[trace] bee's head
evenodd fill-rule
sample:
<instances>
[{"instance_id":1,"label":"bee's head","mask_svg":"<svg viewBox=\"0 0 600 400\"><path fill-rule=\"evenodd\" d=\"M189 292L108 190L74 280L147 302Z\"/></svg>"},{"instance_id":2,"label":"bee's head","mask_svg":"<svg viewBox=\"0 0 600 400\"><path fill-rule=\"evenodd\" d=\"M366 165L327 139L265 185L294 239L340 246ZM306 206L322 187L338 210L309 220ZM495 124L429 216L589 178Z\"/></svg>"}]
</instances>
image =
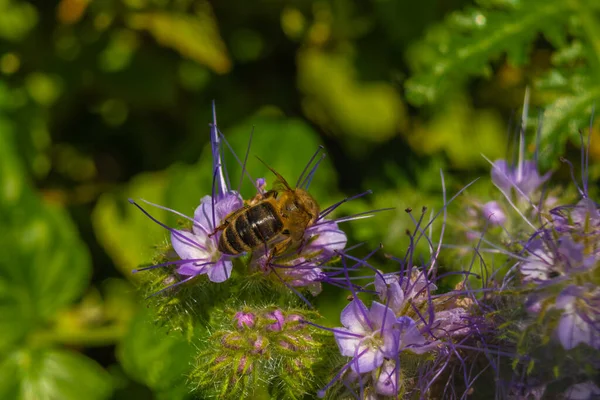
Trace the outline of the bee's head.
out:
<instances>
[{"instance_id":1,"label":"bee's head","mask_svg":"<svg viewBox=\"0 0 600 400\"><path fill-rule=\"evenodd\" d=\"M298 211L296 212L302 213L306 222L306 226L309 226L315 223L319 215L320 208L318 204L314 198L306 191L302 189L298 189L293 190L293 202Z\"/></svg>"}]
</instances>

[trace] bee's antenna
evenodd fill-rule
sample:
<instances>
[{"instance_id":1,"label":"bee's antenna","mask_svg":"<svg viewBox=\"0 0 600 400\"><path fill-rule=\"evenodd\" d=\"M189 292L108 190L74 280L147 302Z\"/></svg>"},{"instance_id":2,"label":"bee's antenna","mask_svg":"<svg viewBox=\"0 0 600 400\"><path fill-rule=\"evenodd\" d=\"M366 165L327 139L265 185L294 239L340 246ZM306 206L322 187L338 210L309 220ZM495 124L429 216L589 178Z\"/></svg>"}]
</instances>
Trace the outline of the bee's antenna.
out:
<instances>
[{"instance_id":1,"label":"bee's antenna","mask_svg":"<svg viewBox=\"0 0 600 400\"><path fill-rule=\"evenodd\" d=\"M288 190L292 191L295 189L292 189L284 178L277 172L259 157L257 156L256 156L258 160L266 166L282 183Z\"/></svg>"},{"instance_id":2,"label":"bee's antenna","mask_svg":"<svg viewBox=\"0 0 600 400\"><path fill-rule=\"evenodd\" d=\"M317 150L310 159L308 163L306 165L299 177L296 184L296 188L298 187L304 176L304 175L316 157L324 148L324 146L320 145L319 145Z\"/></svg>"},{"instance_id":3,"label":"bee's antenna","mask_svg":"<svg viewBox=\"0 0 600 400\"><path fill-rule=\"evenodd\" d=\"M240 193L243 180L246 169L247 162L251 146L254 131L254 127L253 125L250 135L246 152L242 166L242 172L240 178L239 184L238 185L237 192Z\"/></svg>"}]
</instances>

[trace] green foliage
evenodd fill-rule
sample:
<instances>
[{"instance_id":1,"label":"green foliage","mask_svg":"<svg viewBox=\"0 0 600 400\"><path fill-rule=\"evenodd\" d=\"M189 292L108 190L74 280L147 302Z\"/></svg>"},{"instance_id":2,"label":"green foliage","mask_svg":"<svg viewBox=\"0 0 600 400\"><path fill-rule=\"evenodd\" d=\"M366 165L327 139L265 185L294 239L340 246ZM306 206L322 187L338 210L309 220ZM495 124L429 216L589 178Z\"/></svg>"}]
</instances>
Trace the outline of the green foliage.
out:
<instances>
[{"instance_id":1,"label":"green foliage","mask_svg":"<svg viewBox=\"0 0 600 400\"><path fill-rule=\"evenodd\" d=\"M573 136L586 123L593 105L600 99L600 92L597 86L600 76L600 51L597 13L600 9L597 2L588 0L557 2L546 2L542 0L481 2L479 6L452 13L442 23L430 28L424 40L413 45L409 58L411 66L415 73L406 83L408 100L417 105L439 103L473 76L491 77L493 71L492 67L504 55L511 65L521 66L528 64L535 41L542 35L554 48L552 66L543 77L534 77L533 82L540 93L541 104L548 105L543 117L542 145L549 159L553 160L563 151L567 136L566 132Z\"/></svg>"},{"instance_id":2,"label":"green foliage","mask_svg":"<svg viewBox=\"0 0 600 400\"><path fill-rule=\"evenodd\" d=\"M186 398L189 391L186 384L186 377L189 373L195 349L181 334L168 332L157 328L153 320L149 316L147 312L139 312L131 322L129 329L125 335L117 351L120 362L126 372L132 377L152 389L160 398L171 399L181 399Z\"/></svg>"},{"instance_id":3,"label":"green foliage","mask_svg":"<svg viewBox=\"0 0 600 400\"><path fill-rule=\"evenodd\" d=\"M69 351L52 349L23 350L14 352L9 356L5 358L0 365L0 373L3 378L0 384L0 397L8 399L31 400L89 399L99 400L108 398L112 391L112 383L108 374L97 363L82 355Z\"/></svg>"},{"instance_id":4,"label":"green foliage","mask_svg":"<svg viewBox=\"0 0 600 400\"><path fill-rule=\"evenodd\" d=\"M42 201L33 191L15 154L12 126L3 119L0 130L0 168L3 184L0 196L0 220L3 227L0 240L4 243L11 243L0 254L0 329L0 360L3 377L1 391L6 394L3 398L28 399L78 399L83 397L97 399L107 398L112 389L108 375L93 361L81 355L51 348L51 342L36 339L35 333L46 329L59 312L81 296L86 287L91 271L89 254L65 212Z\"/></svg>"}]
</instances>

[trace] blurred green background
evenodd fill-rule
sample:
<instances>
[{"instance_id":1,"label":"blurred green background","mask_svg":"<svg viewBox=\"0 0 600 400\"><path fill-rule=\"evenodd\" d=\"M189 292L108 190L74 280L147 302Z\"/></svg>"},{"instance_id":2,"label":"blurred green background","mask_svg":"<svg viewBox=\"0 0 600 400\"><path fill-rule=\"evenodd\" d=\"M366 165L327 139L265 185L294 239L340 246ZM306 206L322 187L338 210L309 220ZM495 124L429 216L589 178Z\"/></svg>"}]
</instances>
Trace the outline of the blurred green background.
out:
<instances>
[{"instance_id":1,"label":"blurred green background","mask_svg":"<svg viewBox=\"0 0 600 400\"><path fill-rule=\"evenodd\" d=\"M449 197L475 177L489 175L489 166L481 154L493 159L507 156L509 138L517 129L526 86L531 88L528 140L533 146L538 117L541 121L540 162L544 170L558 166L559 154L578 161L578 128L587 131L591 110L600 98L600 6L596 0L553 2L538 0L423 0L418 2L394 0L218 1L186 0L82 0L38 1L0 0L0 389L1 399L185 398L185 374L193 352L180 337L168 336L146 321L144 303L136 291L131 269L150 260L155 246L167 240L165 232L126 202L127 197L144 198L191 215L201 196L210 193L211 177L208 143L212 100L216 101L219 126L239 156L244 155L251 129L255 129L252 151L293 182L319 144L324 144L328 155L310 189L323 206L370 188L374 194L343 206L337 216L384 207L397 207L386 215L346 225L352 243L366 241L370 249L382 243L386 252L402 256L408 241L404 232L413 225L403 209L427 207L438 210L442 204L440 170L444 170ZM322 309L333 325L344 300L331 299ZM592 165L600 156L598 122L592 130ZM248 166L254 177L269 175L252 156ZM174 226L176 219L157 209L153 215ZM232 181L237 182L240 170L229 156ZM473 189L477 193L489 193L490 184L483 182ZM566 182L569 175L562 169L558 176Z\"/></svg>"}]
</instances>

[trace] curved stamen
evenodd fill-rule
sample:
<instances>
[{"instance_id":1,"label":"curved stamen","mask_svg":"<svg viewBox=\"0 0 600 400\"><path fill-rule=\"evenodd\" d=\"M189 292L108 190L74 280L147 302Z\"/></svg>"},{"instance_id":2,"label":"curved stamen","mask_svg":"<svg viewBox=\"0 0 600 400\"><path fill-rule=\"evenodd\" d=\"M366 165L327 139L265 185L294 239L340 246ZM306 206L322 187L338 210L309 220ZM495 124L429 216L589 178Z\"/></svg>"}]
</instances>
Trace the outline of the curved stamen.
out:
<instances>
[{"instance_id":1,"label":"curved stamen","mask_svg":"<svg viewBox=\"0 0 600 400\"><path fill-rule=\"evenodd\" d=\"M202 250L207 251L205 247L189 238L184 235L178 230L172 228L161 222L148 213L145 209L138 204L132 199L127 200L139 209L148 217L154 222L158 224L162 227L166 229L181 240L186 242L192 246L198 248Z\"/></svg>"}]
</instances>

